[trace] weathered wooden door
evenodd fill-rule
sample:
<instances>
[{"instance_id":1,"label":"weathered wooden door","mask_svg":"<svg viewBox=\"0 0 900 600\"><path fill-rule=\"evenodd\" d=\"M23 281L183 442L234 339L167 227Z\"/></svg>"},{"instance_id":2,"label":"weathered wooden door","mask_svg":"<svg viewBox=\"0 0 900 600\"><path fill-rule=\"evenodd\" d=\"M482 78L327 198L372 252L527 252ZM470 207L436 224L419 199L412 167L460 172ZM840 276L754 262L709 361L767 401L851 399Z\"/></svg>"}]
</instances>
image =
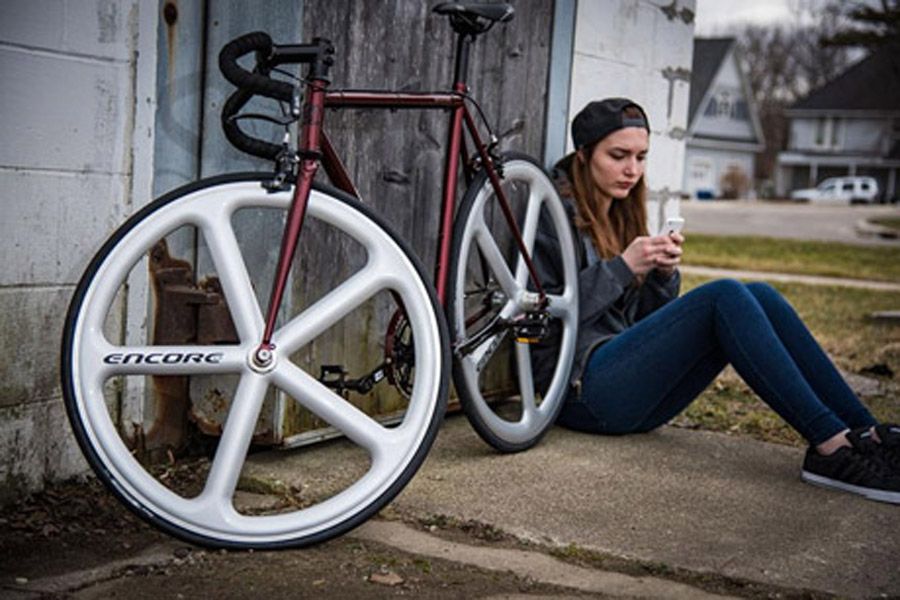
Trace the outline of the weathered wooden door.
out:
<instances>
[{"instance_id":1,"label":"weathered wooden door","mask_svg":"<svg viewBox=\"0 0 900 600\"><path fill-rule=\"evenodd\" d=\"M386 88L406 91L447 89L452 82L454 36L446 18L431 13L431 3L407 0L381 0L361 2L326 0L274 0L264 3L212 0L205 3L167 0L161 4L155 187L158 194L199 177L241 170L269 170L269 164L242 155L227 144L219 126L219 110L231 89L218 72L216 57L223 44L237 35L256 30L268 31L277 43L306 41L318 36L331 39L337 50L333 82L335 88ZM429 270L434 262L448 116L445 112L355 110L329 114L327 128L337 150L345 160L364 202L386 217L395 231L410 242ZM544 132L553 4L540 0L512 0L517 12L514 20L483 35L475 43L469 80L472 91L503 147L541 156ZM356 337L373 315L359 314L327 344L313 345L293 360L312 368L337 358L351 372L377 362L384 346L384 331L372 331ZM334 282L322 274L322 265L338 281L354 252L334 240L317 240L314 230L302 248L293 279L304 286L294 286L287 302L301 304ZM278 249L271 232L278 232L283 215L261 212L239 215L240 240L250 260L260 305L265 305ZM256 431L259 442L287 444L320 437L323 425L289 399L273 391ZM204 430L214 433L224 419L228 393L193 380L190 387L191 416ZM170 253L193 264L197 280L209 275L212 268L195 231L185 231L170 244ZM372 394L349 398L370 414L389 415L402 405L403 399L389 386L381 386ZM277 129L261 127L255 133L276 141L281 136Z\"/></svg>"}]
</instances>

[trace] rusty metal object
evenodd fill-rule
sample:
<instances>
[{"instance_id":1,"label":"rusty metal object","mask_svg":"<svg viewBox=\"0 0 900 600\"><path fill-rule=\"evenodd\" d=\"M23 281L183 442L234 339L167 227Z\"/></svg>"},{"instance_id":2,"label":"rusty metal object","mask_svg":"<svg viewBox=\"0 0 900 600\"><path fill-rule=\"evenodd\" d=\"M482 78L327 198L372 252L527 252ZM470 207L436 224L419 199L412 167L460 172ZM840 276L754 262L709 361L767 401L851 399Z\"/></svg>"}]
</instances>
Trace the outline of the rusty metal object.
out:
<instances>
[{"instance_id":1,"label":"rusty metal object","mask_svg":"<svg viewBox=\"0 0 900 600\"><path fill-rule=\"evenodd\" d=\"M196 329L197 343L202 345L215 344L237 343L239 340L225 300L220 281L217 277L206 277L198 286L204 293L203 301L197 303L197 324Z\"/></svg>"},{"instance_id":2,"label":"rusty metal object","mask_svg":"<svg viewBox=\"0 0 900 600\"><path fill-rule=\"evenodd\" d=\"M151 345L177 345L231 343L237 342L237 336L217 278L209 277L198 286L194 280L194 269L190 262L170 255L166 241L162 238L150 252L149 268L154 304ZM191 411L190 382L188 376L153 376L152 419L142 437L142 449L151 460L160 453L183 448L188 440L188 424Z\"/></svg>"}]
</instances>

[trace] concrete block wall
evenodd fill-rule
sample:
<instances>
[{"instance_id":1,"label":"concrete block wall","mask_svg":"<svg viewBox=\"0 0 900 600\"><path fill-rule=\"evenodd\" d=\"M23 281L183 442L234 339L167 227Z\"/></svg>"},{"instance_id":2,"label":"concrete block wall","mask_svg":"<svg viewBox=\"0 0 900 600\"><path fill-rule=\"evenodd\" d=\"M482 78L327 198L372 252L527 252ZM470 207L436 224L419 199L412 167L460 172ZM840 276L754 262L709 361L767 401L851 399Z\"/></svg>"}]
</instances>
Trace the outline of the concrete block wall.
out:
<instances>
[{"instance_id":1,"label":"concrete block wall","mask_svg":"<svg viewBox=\"0 0 900 600\"><path fill-rule=\"evenodd\" d=\"M4 0L0 8L0 137L0 201L4 215L0 223L0 253L4 262L0 274L0 502L25 492L40 488L45 480L69 477L86 469L66 421L58 378L59 347L66 308L77 279L104 238L137 206L147 200L152 167L152 119L155 81L145 63L155 63L156 5L135 0Z\"/></svg>"},{"instance_id":2,"label":"concrete block wall","mask_svg":"<svg viewBox=\"0 0 900 600\"><path fill-rule=\"evenodd\" d=\"M648 217L651 234L666 216L677 215L683 177L691 63L692 59L695 5L693 0L580 0L577 7L569 112L570 120L591 100L614 96L629 97L642 105L647 112L651 127L651 138L646 180L650 189Z\"/></svg>"}]
</instances>

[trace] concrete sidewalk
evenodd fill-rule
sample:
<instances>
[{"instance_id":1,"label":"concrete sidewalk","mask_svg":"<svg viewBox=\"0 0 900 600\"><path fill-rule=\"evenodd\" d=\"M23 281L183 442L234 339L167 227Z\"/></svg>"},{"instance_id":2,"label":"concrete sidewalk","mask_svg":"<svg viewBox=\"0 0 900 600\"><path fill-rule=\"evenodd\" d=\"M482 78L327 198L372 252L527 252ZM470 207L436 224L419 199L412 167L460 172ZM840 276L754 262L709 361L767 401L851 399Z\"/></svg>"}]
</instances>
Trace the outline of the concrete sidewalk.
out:
<instances>
[{"instance_id":1,"label":"concrete sidewalk","mask_svg":"<svg viewBox=\"0 0 900 600\"><path fill-rule=\"evenodd\" d=\"M426 519L441 516L477 521L531 541L553 546L573 545L625 557L795 589L810 589L851 597L900 596L900 508L814 487L799 481L802 450L725 435L666 427L649 434L619 437L585 435L555 427L537 447L518 455L499 455L479 440L461 415L448 418L425 465L390 507L407 516ZM278 461L260 459L249 466L246 476L286 481L334 471L347 449L342 441L280 456Z\"/></svg>"}]
</instances>

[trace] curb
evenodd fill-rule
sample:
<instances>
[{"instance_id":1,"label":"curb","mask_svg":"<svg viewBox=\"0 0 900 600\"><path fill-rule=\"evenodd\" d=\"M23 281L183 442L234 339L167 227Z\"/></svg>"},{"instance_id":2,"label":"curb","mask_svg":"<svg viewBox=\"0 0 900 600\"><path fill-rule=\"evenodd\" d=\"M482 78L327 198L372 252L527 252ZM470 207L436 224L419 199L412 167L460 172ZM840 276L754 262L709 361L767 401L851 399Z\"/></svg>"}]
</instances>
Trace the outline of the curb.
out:
<instances>
[{"instance_id":1,"label":"curb","mask_svg":"<svg viewBox=\"0 0 900 600\"><path fill-rule=\"evenodd\" d=\"M879 281L808 275L768 272L747 271L694 265L680 265L678 270L685 274L716 278L722 277L749 280L790 283L798 283L808 285L833 286L896 292L900 291L900 282Z\"/></svg>"},{"instance_id":2,"label":"curb","mask_svg":"<svg viewBox=\"0 0 900 600\"><path fill-rule=\"evenodd\" d=\"M733 598L729 595L709 592L689 584L653 576L636 576L570 564L538 551L472 545L442 539L414 529L402 523L378 520L370 520L350 535L355 538L383 544L409 553L446 560L491 571L511 572L519 577L591 594L601 593L605 596L629 598L666 598L674 600L707 600Z\"/></svg>"},{"instance_id":3,"label":"curb","mask_svg":"<svg viewBox=\"0 0 900 600\"><path fill-rule=\"evenodd\" d=\"M900 238L900 232L896 229L874 223L866 219L861 219L856 222L855 227L857 234L866 237L877 237L883 239L896 239Z\"/></svg>"}]
</instances>

